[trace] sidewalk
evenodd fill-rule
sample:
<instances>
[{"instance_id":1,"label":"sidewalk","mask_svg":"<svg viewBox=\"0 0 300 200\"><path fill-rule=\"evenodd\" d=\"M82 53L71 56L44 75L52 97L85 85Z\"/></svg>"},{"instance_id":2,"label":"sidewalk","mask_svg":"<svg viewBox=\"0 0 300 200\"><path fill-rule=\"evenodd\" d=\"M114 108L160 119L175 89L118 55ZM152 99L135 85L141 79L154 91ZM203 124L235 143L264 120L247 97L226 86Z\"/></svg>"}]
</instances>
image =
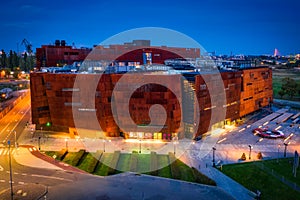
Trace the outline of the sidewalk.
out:
<instances>
[{"instance_id":1,"label":"sidewalk","mask_svg":"<svg viewBox=\"0 0 300 200\"><path fill-rule=\"evenodd\" d=\"M256 194L235 181L224 174L217 169L213 167L212 168L212 164L211 160L203 159L199 161L194 159L188 158L190 157L186 153L179 158L191 167L193 167L197 169L202 173L216 182L218 187L221 188L236 199L239 200L250 200L255 199Z\"/></svg>"}]
</instances>

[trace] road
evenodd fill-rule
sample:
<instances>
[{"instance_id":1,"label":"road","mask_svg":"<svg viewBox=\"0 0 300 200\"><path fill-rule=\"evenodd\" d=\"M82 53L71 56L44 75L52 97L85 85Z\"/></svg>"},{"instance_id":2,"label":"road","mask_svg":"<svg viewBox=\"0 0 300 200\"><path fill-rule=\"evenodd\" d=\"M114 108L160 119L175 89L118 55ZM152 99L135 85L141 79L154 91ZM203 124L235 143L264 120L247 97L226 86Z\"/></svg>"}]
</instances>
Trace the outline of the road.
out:
<instances>
[{"instance_id":1,"label":"road","mask_svg":"<svg viewBox=\"0 0 300 200\"><path fill-rule=\"evenodd\" d=\"M30 93L27 93L23 100L20 102L8 113L0 120L0 141L2 144L2 146L7 146L8 141L10 141L12 146L16 146L16 142L25 126L26 126L26 122L29 121L30 115Z\"/></svg>"}]
</instances>

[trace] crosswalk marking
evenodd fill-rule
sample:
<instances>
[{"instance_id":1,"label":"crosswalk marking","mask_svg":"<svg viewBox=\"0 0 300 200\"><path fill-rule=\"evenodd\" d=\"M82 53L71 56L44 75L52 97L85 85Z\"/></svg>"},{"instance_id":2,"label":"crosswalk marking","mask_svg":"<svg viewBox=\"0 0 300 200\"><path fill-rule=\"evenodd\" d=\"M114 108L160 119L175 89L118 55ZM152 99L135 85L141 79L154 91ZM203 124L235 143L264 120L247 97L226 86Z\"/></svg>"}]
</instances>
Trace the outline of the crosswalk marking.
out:
<instances>
[{"instance_id":1,"label":"crosswalk marking","mask_svg":"<svg viewBox=\"0 0 300 200\"><path fill-rule=\"evenodd\" d=\"M9 155L9 148L0 148L0 156L5 156ZM16 153L16 149L15 148L11 148L11 155L14 155Z\"/></svg>"}]
</instances>

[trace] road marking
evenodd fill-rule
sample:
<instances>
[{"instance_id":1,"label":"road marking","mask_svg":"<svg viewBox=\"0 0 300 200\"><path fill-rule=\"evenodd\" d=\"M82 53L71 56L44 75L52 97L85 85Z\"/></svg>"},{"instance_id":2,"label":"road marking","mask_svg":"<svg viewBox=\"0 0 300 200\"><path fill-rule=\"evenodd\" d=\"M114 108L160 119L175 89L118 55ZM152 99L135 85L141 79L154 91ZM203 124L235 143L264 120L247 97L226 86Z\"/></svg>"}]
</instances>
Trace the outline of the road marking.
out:
<instances>
[{"instance_id":1,"label":"road marking","mask_svg":"<svg viewBox=\"0 0 300 200\"><path fill-rule=\"evenodd\" d=\"M21 194L22 192L22 190L20 188L17 192L17 194Z\"/></svg>"},{"instance_id":2,"label":"road marking","mask_svg":"<svg viewBox=\"0 0 300 200\"><path fill-rule=\"evenodd\" d=\"M0 150L0 155L1 155L4 149L2 147Z\"/></svg>"},{"instance_id":3,"label":"road marking","mask_svg":"<svg viewBox=\"0 0 300 200\"><path fill-rule=\"evenodd\" d=\"M27 174L26 173L22 173L21 175L26 176Z\"/></svg>"},{"instance_id":4,"label":"road marking","mask_svg":"<svg viewBox=\"0 0 300 200\"><path fill-rule=\"evenodd\" d=\"M0 136L10 124L9 122L2 130L0 133ZM4 140L4 142L5 142L5 141Z\"/></svg>"},{"instance_id":5,"label":"road marking","mask_svg":"<svg viewBox=\"0 0 300 200\"><path fill-rule=\"evenodd\" d=\"M27 196L27 192L24 192L22 195L23 197Z\"/></svg>"},{"instance_id":6,"label":"road marking","mask_svg":"<svg viewBox=\"0 0 300 200\"><path fill-rule=\"evenodd\" d=\"M3 171L4 169L0 164L0 171Z\"/></svg>"},{"instance_id":7,"label":"road marking","mask_svg":"<svg viewBox=\"0 0 300 200\"><path fill-rule=\"evenodd\" d=\"M26 183L22 182L18 182L18 184L24 185Z\"/></svg>"},{"instance_id":8,"label":"road marking","mask_svg":"<svg viewBox=\"0 0 300 200\"><path fill-rule=\"evenodd\" d=\"M19 173L18 172L14 172L14 174L18 175Z\"/></svg>"},{"instance_id":9,"label":"road marking","mask_svg":"<svg viewBox=\"0 0 300 200\"><path fill-rule=\"evenodd\" d=\"M4 183L6 181L4 180L0 180L0 182Z\"/></svg>"},{"instance_id":10,"label":"road marking","mask_svg":"<svg viewBox=\"0 0 300 200\"><path fill-rule=\"evenodd\" d=\"M63 178L59 177L47 176L43 175L31 174L31 176L35 177L46 178L60 180L71 181L72 183L73 180Z\"/></svg>"},{"instance_id":11,"label":"road marking","mask_svg":"<svg viewBox=\"0 0 300 200\"><path fill-rule=\"evenodd\" d=\"M14 184L14 181L10 181L8 182Z\"/></svg>"}]
</instances>

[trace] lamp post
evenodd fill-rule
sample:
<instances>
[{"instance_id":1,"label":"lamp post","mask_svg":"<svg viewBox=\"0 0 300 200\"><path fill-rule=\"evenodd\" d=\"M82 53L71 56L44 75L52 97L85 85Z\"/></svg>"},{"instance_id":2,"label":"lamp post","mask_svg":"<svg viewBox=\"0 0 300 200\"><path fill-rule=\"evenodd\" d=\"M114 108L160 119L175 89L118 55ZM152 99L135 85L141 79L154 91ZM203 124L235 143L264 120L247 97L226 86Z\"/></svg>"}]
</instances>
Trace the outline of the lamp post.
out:
<instances>
[{"instance_id":1,"label":"lamp post","mask_svg":"<svg viewBox=\"0 0 300 200\"><path fill-rule=\"evenodd\" d=\"M111 140L109 140L103 139L103 152L107 151L106 150L106 142L111 142Z\"/></svg>"},{"instance_id":2,"label":"lamp post","mask_svg":"<svg viewBox=\"0 0 300 200\"><path fill-rule=\"evenodd\" d=\"M39 150L41 150L40 141L41 137L39 135L38 140L38 146Z\"/></svg>"},{"instance_id":3,"label":"lamp post","mask_svg":"<svg viewBox=\"0 0 300 200\"><path fill-rule=\"evenodd\" d=\"M13 200L13 192L12 177L12 171L11 156L11 152L10 148L11 144L9 139L8 143L9 147L9 162L10 176L10 184L11 196L11 200Z\"/></svg>"},{"instance_id":4,"label":"lamp post","mask_svg":"<svg viewBox=\"0 0 300 200\"><path fill-rule=\"evenodd\" d=\"M139 139L139 153L141 153L141 145L142 141L143 140Z\"/></svg>"},{"instance_id":5,"label":"lamp post","mask_svg":"<svg viewBox=\"0 0 300 200\"><path fill-rule=\"evenodd\" d=\"M66 149L68 152L68 139L66 137L65 140Z\"/></svg>"},{"instance_id":6,"label":"lamp post","mask_svg":"<svg viewBox=\"0 0 300 200\"><path fill-rule=\"evenodd\" d=\"M280 145L278 143L278 147L277 158L277 164L279 161L279 155Z\"/></svg>"},{"instance_id":7,"label":"lamp post","mask_svg":"<svg viewBox=\"0 0 300 200\"><path fill-rule=\"evenodd\" d=\"M176 143L177 145L176 141L173 141L174 152L174 156L176 153Z\"/></svg>"},{"instance_id":8,"label":"lamp post","mask_svg":"<svg viewBox=\"0 0 300 200\"><path fill-rule=\"evenodd\" d=\"M284 143L285 148L284 151L284 157L286 157L286 154L288 143Z\"/></svg>"},{"instance_id":9,"label":"lamp post","mask_svg":"<svg viewBox=\"0 0 300 200\"><path fill-rule=\"evenodd\" d=\"M214 147L212 148L213 152L213 158L212 163L213 161L213 167L217 166L215 164L215 152L216 148Z\"/></svg>"},{"instance_id":10,"label":"lamp post","mask_svg":"<svg viewBox=\"0 0 300 200\"><path fill-rule=\"evenodd\" d=\"M103 139L103 152L105 152L105 145L106 141L107 140Z\"/></svg>"},{"instance_id":11,"label":"lamp post","mask_svg":"<svg viewBox=\"0 0 300 200\"><path fill-rule=\"evenodd\" d=\"M249 146L249 160L251 160L251 154L252 146L251 145L247 145Z\"/></svg>"},{"instance_id":12,"label":"lamp post","mask_svg":"<svg viewBox=\"0 0 300 200\"><path fill-rule=\"evenodd\" d=\"M17 148L17 140L16 131L14 130L15 143L15 148Z\"/></svg>"},{"instance_id":13,"label":"lamp post","mask_svg":"<svg viewBox=\"0 0 300 200\"><path fill-rule=\"evenodd\" d=\"M43 128L41 125L41 134L44 140L43 130L42 132Z\"/></svg>"}]
</instances>

